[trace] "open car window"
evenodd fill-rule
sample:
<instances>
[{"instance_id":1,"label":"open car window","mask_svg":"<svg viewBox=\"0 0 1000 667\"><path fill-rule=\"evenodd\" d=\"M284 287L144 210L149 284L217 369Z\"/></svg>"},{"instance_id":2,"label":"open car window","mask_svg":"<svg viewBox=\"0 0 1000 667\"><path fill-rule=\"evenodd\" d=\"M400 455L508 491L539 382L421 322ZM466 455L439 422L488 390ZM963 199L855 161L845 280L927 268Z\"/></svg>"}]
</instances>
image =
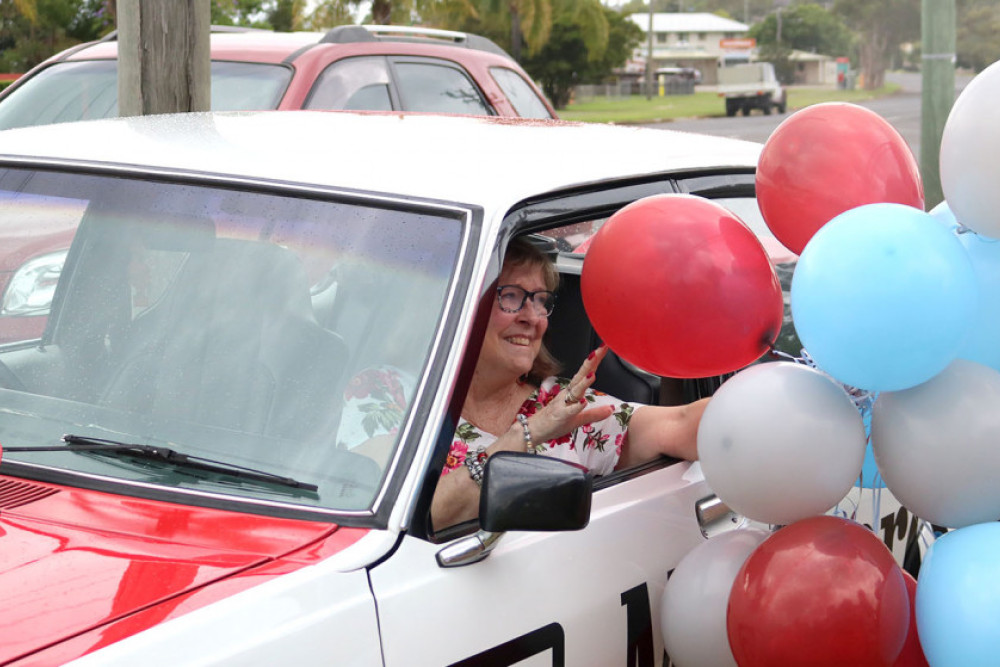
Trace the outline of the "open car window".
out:
<instances>
[{"instance_id":1,"label":"open car window","mask_svg":"<svg viewBox=\"0 0 1000 667\"><path fill-rule=\"evenodd\" d=\"M20 314L0 316L0 440L5 448L4 471L47 479L55 473L164 490L182 489L232 500L361 513L374 503L397 445L439 327L464 234L464 218L457 212L373 201L308 199L264 192L17 169L0 170L0 236L4 250L0 266L0 293ZM172 449L190 456L303 481L315 491L99 452L62 449L64 434ZM407 379L395 384L359 382L388 369Z\"/></svg>"}]
</instances>

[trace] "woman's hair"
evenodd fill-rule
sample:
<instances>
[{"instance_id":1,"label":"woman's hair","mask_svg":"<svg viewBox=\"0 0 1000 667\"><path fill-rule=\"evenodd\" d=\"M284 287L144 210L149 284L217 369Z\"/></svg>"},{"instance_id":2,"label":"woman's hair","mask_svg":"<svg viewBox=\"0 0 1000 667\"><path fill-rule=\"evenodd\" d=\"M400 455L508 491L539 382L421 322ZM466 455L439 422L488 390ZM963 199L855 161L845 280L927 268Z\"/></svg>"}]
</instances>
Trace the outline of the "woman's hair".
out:
<instances>
[{"instance_id":1,"label":"woman's hair","mask_svg":"<svg viewBox=\"0 0 1000 667\"><path fill-rule=\"evenodd\" d=\"M516 267L541 268L546 289L555 292L559 287L559 274L550 258L539 248L523 237L519 237L512 240L508 246L504 259L504 267ZM561 368L561 364L551 353L543 342L535 359L532 368L523 378L527 382L537 386L547 377L557 374Z\"/></svg>"}]
</instances>

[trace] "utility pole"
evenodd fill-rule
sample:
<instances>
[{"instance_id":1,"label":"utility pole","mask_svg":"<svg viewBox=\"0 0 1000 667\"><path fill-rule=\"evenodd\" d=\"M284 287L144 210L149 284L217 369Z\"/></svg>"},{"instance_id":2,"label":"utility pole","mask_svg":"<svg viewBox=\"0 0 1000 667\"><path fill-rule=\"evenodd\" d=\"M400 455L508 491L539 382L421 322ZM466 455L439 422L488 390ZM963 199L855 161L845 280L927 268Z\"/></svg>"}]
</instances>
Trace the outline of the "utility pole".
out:
<instances>
[{"instance_id":1,"label":"utility pole","mask_svg":"<svg viewBox=\"0 0 1000 667\"><path fill-rule=\"evenodd\" d=\"M210 0L117 0L118 44L118 95L120 117L177 112L204 111L210 110Z\"/></svg>"},{"instance_id":2,"label":"utility pole","mask_svg":"<svg viewBox=\"0 0 1000 667\"><path fill-rule=\"evenodd\" d=\"M921 14L922 60L922 91L920 165L925 197L925 206L929 210L944 200L939 167L940 145L945 124L954 102L955 94L956 11L954 0L922 0Z\"/></svg>"},{"instance_id":3,"label":"utility pole","mask_svg":"<svg viewBox=\"0 0 1000 667\"><path fill-rule=\"evenodd\" d=\"M653 47L654 40L653 21L653 0L649 0L648 24L647 41L646 78L646 99L651 100L653 95L654 83L654 70Z\"/></svg>"}]
</instances>

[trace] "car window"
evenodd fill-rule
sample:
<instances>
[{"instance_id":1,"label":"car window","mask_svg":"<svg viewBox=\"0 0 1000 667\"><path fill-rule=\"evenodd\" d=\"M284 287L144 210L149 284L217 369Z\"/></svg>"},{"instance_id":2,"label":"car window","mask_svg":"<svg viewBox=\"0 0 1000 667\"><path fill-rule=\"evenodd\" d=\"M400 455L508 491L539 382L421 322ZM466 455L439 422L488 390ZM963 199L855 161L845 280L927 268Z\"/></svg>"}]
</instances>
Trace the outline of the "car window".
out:
<instances>
[{"instance_id":1,"label":"car window","mask_svg":"<svg viewBox=\"0 0 1000 667\"><path fill-rule=\"evenodd\" d=\"M6 129L63 122L113 117L117 115L117 62L109 60L57 63L40 72L0 101L0 129ZM291 70L281 65L213 61L211 65L211 105L213 110L221 111L238 110L262 110L276 108L291 78Z\"/></svg>"},{"instance_id":2,"label":"car window","mask_svg":"<svg viewBox=\"0 0 1000 667\"><path fill-rule=\"evenodd\" d=\"M432 348L456 265L464 222L453 212L289 197L248 191L11 169L0 171L0 232L16 224L18 237L53 261L17 303L45 302L52 312L38 324L37 342L0 344L0 440L5 447L59 445L64 433L172 448L199 459L224 462L316 485L312 491L97 454L62 451L6 453L4 464L30 464L148 485L194 490L257 502L282 502L337 511L361 511L372 505L417 393L411 379L388 388L363 386L351 380L388 369L404 378L419 378ZM0 316L0 341L6 328L19 326L24 318ZM52 233L55 219L72 237ZM14 251L5 245L2 260Z\"/></svg>"},{"instance_id":3,"label":"car window","mask_svg":"<svg viewBox=\"0 0 1000 667\"><path fill-rule=\"evenodd\" d=\"M396 77L396 84L399 90L402 108L408 111L467 114L476 115L492 115L492 111L487 105L478 89L466 73L457 68L451 66L426 62L395 62L394 66Z\"/></svg>"},{"instance_id":4,"label":"car window","mask_svg":"<svg viewBox=\"0 0 1000 667\"><path fill-rule=\"evenodd\" d=\"M388 65L384 57L354 57L338 61L326 68L317 79L304 106L307 109L334 110L392 110Z\"/></svg>"},{"instance_id":5,"label":"car window","mask_svg":"<svg viewBox=\"0 0 1000 667\"><path fill-rule=\"evenodd\" d=\"M219 61L212 61L211 66L211 107L213 111L269 110L277 107L292 76L291 70L283 66L270 64Z\"/></svg>"},{"instance_id":6,"label":"car window","mask_svg":"<svg viewBox=\"0 0 1000 667\"><path fill-rule=\"evenodd\" d=\"M491 67L490 72L494 79L500 87L520 117L531 118L551 118L552 116L548 109L529 84L516 71L502 67Z\"/></svg>"}]
</instances>

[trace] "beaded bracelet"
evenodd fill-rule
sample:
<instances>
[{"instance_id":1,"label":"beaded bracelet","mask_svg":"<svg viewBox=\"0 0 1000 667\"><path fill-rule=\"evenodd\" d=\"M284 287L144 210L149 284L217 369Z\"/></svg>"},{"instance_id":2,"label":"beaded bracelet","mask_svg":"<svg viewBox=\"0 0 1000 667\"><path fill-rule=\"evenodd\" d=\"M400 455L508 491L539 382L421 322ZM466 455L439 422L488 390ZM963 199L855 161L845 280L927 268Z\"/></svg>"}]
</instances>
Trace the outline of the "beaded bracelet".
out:
<instances>
[{"instance_id":1,"label":"beaded bracelet","mask_svg":"<svg viewBox=\"0 0 1000 667\"><path fill-rule=\"evenodd\" d=\"M517 418L522 427L526 450L529 453L536 454L540 451L540 447L536 447L533 443L528 423L528 419L524 414L518 413Z\"/></svg>"},{"instance_id":2,"label":"beaded bracelet","mask_svg":"<svg viewBox=\"0 0 1000 667\"><path fill-rule=\"evenodd\" d=\"M483 447L479 447L476 451L466 456L464 463L469 471L470 476L477 485L481 487L483 479L485 462L488 457Z\"/></svg>"}]
</instances>

